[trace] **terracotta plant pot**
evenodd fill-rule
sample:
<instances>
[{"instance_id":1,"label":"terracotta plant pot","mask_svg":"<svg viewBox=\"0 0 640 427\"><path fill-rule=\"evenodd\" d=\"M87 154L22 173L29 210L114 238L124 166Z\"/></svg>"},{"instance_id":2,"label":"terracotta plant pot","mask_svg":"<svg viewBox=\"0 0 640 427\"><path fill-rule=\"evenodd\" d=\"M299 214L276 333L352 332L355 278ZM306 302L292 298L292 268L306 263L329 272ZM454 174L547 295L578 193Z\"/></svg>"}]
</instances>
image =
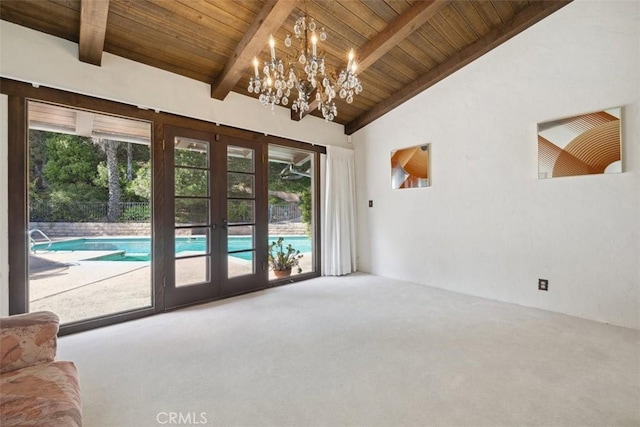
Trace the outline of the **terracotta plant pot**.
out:
<instances>
[{"instance_id":1,"label":"terracotta plant pot","mask_svg":"<svg viewBox=\"0 0 640 427\"><path fill-rule=\"evenodd\" d=\"M289 277L291 274L292 269L290 267L289 269L283 270L273 270L276 277L278 278Z\"/></svg>"}]
</instances>

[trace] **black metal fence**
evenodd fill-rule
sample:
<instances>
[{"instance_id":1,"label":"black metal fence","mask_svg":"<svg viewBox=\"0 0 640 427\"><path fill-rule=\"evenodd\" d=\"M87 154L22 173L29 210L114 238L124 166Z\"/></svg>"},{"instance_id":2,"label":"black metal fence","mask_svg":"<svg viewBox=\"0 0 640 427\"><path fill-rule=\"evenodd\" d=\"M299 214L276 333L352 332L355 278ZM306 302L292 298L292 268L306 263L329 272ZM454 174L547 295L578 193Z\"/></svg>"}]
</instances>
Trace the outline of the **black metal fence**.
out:
<instances>
[{"instance_id":1,"label":"black metal fence","mask_svg":"<svg viewBox=\"0 0 640 427\"><path fill-rule=\"evenodd\" d=\"M107 222L108 216L108 202L63 202L47 200L40 201L30 201L30 221L35 222ZM118 204L118 210L119 214L116 222L150 222L150 204L147 202L122 202Z\"/></svg>"},{"instance_id":2,"label":"black metal fence","mask_svg":"<svg viewBox=\"0 0 640 427\"><path fill-rule=\"evenodd\" d=\"M301 217L301 213L299 205L295 203L288 203L290 204L276 205L269 205L269 223L284 222L299 222Z\"/></svg>"},{"instance_id":3,"label":"black metal fence","mask_svg":"<svg viewBox=\"0 0 640 427\"><path fill-rule=\"evenodd\" d=\"M55 202L50 200L30 201L30 222L108 222L108 202ZM137 222L144 223L150 221L151 210L149 202L121 202L118 207L119 214L116 222ZM299 205L294 203L278 205L269 205L268 210L269 222L293 222L300 221L301 214ZM194 212L180 212L187 217L198 216L199 212L198 206L183 206L181 209L194 210Z\"/></svg>"}]
</instances>

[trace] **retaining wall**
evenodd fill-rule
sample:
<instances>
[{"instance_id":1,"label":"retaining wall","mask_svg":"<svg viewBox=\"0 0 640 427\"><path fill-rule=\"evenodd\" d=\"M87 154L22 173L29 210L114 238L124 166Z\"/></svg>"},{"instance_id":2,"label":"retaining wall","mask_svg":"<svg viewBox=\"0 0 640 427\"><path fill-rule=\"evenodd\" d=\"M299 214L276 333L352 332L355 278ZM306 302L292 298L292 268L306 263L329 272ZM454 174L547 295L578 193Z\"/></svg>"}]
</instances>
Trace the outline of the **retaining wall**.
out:
<instances>
[{"instance_id":1,"label":"retaining wall","mask_svg":"<svg viewBox=\"0 0 640 427\"><path fill-rule=\"evenodd\" d=\"M40 230L50 237L71 237L94 236L147 236L151 234L151 228L150 223L101 223L85 222L81 223L69 222L32 222L30 225L30 230L36 229ZM37 238L39 236L33 235Z\"/></svg>"},{"instance_id":2,"label":"retaining wall","mask_svg":"<svg viewBox=\"0 0 640 427\"><path fill-rule=\"evenodd\" d=\"M148 236L152 233L150 223L94 223L84 222L80 223L70 222L32 222L30 225L30 230L39 229L51 238L97 236ZM294 222L291 223L285 223L269 224L269 235L302 235L306 234L304 223ZM252 229L248 227L232 227L232 233L235 235L249 235ZM202 229L187 230L177 230L176 234L180 235L203 234ZM36 241L41 236L35 235Z\"/></svg>"}]
</instances>

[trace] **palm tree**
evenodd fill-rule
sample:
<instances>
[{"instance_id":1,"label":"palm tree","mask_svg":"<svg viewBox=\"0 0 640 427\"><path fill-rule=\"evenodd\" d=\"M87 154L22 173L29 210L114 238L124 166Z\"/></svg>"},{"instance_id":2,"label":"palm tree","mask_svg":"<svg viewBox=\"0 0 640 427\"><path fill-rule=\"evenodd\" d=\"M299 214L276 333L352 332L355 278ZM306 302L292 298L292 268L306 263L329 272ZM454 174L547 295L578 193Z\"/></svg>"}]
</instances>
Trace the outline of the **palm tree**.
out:
<instances>
[{"instance_id":1,"label":"palm tree","mask_svg":"<svg viewBox=\"0 0 640 427\"><path fill-rule=\"evenodd\" d=\"M107 158L108 194L109 193L107 220L110 222L116 222L121 213L121 191L119 179L119 171L117 159L117 150L119 143L118 141L111 140L100 138L93 138L94 142L98 145L105 151Z\"/></svg>"}]
</instances>

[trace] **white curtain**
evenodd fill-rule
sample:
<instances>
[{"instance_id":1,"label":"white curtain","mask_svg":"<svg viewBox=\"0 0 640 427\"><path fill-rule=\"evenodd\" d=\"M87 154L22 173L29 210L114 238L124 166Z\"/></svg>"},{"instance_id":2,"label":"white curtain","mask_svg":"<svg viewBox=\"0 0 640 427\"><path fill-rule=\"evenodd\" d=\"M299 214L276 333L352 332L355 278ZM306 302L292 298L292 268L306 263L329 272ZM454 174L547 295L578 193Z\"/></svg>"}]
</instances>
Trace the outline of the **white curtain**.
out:
<instances>
[{"instance_id":1,"label":"white curtain","mask_svg":"<svg viewBox=\"0 0 640 427\"><path fill-rule=\"evenodd\" d=\"M322 275L344 275L356 271L356 232L355 211L356 207L355 188L355 172L354 151L350 149L328 146L327 151L325 199L325 220L322 247Z\"/></svg>"}]
</instances>

